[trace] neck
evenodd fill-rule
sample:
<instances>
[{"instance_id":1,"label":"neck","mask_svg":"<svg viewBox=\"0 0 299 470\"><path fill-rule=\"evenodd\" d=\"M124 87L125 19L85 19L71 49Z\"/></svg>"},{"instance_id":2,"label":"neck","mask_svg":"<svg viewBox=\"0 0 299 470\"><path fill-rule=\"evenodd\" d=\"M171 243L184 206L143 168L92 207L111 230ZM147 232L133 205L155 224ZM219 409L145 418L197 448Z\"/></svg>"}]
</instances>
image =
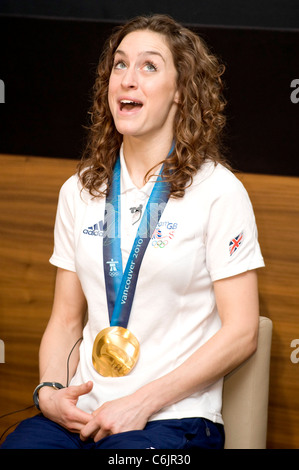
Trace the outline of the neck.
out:
<instances>
[{"instance_id":1,"label":"neck","mask_svg":"<svg viewBox=\"0 0 299 470\"><path fill-rule=\"evenodd\" d=\"M148 142L145 142L141 139L124 136L123 145L124 155L128 171L133 182L140 189L145 183L145 176L153 167L154 169L153 175L159 171L159 165L167 156L172 144L172 137L167 141L164 140L163 142L152 140Z\"/></svg>"}]
</instances>

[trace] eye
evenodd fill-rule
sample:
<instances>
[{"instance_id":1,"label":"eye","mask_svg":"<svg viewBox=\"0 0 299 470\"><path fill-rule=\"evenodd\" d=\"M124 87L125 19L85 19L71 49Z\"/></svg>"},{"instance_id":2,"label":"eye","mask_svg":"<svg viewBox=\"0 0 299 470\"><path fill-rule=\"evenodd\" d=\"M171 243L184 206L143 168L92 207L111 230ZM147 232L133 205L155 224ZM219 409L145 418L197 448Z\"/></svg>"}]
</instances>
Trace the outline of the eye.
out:
<instances>
[{"instance_id":1,"label":"eye","mask_svg":"<svg viewBox=\"0 0 299 470\"><path fill-rule=\"evenodd\" d=\"M119 60L115 62L114 65L114 69L118 70L122 70L126 68L126 64L123 62L125 61Z\"/></svg>"},{"instance_id":2,"label":"eye","mask_svg":"<svg viewBox=\"0 0 299 470\"><path fill-rule=\"evenodd\" d=\"M153 72L157 71L157 66L155 65L151 62L146 62L144 66L144 68L146 71Z\"/></svg>"}]
</instances>

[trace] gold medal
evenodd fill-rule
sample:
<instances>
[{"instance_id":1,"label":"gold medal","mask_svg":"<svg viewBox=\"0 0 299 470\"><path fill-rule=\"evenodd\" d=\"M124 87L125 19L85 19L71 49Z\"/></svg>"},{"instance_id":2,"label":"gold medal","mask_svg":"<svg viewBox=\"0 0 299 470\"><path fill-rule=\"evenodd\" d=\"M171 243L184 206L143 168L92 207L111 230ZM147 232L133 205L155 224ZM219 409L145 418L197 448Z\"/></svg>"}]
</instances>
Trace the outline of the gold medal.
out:
<instances>
[{"instance_id":1,"label":"gold medal","mask_svg":"<svg viewBox=\"0 0 299 470\"><path fill-rule=\"evenodd\" d=\"M92 356L93 365L97 372L103 376L108 377L119 377L127 375L132 370L136 364L139 356L139 352L140 348L139 343L135 336L127 329L119 326L112 326L114 327L109 327L99 332L95 339L93 347Z\"/></svg>"}]
</instances>

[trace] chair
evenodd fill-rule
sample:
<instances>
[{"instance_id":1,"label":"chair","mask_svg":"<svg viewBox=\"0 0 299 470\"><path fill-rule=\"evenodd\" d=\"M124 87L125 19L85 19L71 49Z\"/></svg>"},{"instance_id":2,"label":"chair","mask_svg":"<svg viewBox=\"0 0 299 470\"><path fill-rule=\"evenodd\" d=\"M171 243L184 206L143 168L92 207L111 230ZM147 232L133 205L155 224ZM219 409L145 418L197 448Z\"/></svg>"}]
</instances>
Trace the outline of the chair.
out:
<instances>
[{"instance_id":1,"label":"chair","mask_svg":"<svg viewBox=\"0 0 299 470\"><path fill-rule=\"evenodd\" d=\"M266 449L268 409L269 383L270 360L272 333L272 321L268 318L261 316L259 322L258 346L256 352L248 359L224 378L223 399L223 405L222 412L225 425L225 432L226 436L225 449Z\"/></svg>"}]
</instances>

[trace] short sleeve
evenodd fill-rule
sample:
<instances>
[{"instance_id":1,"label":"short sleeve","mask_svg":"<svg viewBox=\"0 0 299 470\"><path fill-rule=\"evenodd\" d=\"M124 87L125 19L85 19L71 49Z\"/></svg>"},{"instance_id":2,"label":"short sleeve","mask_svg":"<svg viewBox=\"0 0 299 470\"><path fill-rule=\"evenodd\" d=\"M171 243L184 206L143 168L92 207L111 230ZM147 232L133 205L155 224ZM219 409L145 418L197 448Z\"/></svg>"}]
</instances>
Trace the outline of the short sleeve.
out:
<instances>
[{"instance_id":1,"label":"short sleeve","mask_svg":"<svg viewBox=\"0 0 299 470\"><path fill-rule=\"evenodd\" d=\"M253 208L246 190L239 180L233 174L229 185L230 187L219 193L214 199L211 205L208 224L206 234L206 255L207 265L212 281L236 275L254 269L264 266L264 262L259 245L257 228Z\"/></svg>"},{"instance_id":2,"label":"short sleeve","mask_svg":"<svg viewBox=\"0 0 299 470\"><path fill-rule=\"evenodd\" d=\"M54 250L49 262L58 267L75 272L76 271L75 262L74 225L74 192L77 187L77 180L75 176L70 177L60 189L54 230Z\"/></svg>"}]
</instances>

